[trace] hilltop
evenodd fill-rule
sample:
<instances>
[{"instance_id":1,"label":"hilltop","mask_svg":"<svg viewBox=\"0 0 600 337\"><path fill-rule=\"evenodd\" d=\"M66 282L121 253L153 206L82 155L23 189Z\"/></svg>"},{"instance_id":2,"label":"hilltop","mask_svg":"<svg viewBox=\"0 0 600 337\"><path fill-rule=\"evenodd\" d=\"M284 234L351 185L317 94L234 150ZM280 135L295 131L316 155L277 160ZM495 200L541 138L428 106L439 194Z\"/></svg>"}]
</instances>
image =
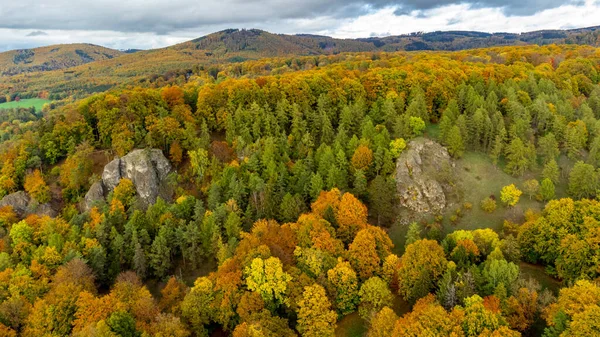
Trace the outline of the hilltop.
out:
<instances>
[{"instance_id":1,"label":"hilltop","mask_svg":"<svg viewBox=\"0 0 600 337\"><path fill-rule=\"evenodd\" d=\"M49 71L67 68L102 60L111 59L123 55L123 52L100 46L89 44L66 44L62 45L53 45L39 48L14 50L0 53L0 75L9 76L26 72Z\"/></svg>"}]
</instances>

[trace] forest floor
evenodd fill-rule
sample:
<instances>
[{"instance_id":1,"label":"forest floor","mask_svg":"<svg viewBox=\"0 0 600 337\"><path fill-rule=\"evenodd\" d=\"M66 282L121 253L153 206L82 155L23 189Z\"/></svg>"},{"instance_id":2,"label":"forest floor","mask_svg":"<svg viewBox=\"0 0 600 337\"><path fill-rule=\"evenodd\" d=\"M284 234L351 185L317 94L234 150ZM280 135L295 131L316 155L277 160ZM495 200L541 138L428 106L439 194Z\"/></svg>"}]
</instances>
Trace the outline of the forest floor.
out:
<instances>
[{"instance_id":1,"label":"forest floor","mask_svg":"<svg viewBox=\"0 0 600 337\"><path fill-rule=\"evenodd\" d=\"M345 316L338 320L337 327L334 334L339 337L360 337L365 336L368 329L368 325L366 321L361 318L357 311ZM399 295L394 295L394 299L392 308L399 317L411 311L411 307L410 304L402 299Z\"/></svg>"}]
</instances>

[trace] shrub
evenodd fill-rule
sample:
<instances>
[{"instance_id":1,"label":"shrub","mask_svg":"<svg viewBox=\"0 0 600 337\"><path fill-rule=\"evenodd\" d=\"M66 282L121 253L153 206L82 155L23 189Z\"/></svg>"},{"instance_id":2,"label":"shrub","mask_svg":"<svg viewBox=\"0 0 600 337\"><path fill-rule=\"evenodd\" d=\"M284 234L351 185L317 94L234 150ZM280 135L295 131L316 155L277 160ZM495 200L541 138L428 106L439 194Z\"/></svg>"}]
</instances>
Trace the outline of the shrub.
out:
<instances>
[{"instance_id":1,"label":"shrub","mask_svg":"<svg viewBox=\"0 0 600 337\"><path fill-rule=\"evenodd\" d=\"M493 213L496 209L497 205L495 200L489 197L487 197L481 201L481 209L488 213Z\"/></svg>"}]
</instances>

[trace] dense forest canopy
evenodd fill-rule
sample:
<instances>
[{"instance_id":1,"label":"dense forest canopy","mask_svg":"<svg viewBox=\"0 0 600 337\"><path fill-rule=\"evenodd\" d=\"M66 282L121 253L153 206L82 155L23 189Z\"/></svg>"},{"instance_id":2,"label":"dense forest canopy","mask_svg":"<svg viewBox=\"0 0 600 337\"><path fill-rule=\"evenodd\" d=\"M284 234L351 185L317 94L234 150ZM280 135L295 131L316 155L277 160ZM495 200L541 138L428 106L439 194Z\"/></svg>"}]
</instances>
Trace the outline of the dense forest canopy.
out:
<instances>
[{"instance_id":1,"label":"dense forest canopy","mask_svg":"<svg viewBox=\"0 0 600 337\"><path fill-rule=\"evenodd\" d=\"M154 79L151 85L129 86L46 107L39 115L23 109L0 113L0 273L0 334L8 336L204 336L222 333L238 336L341 336L352 319L369 336L592 336L600 327L599 247L600 205L596 199L600 184L600 51L592 46L551 45L489 48L455 52L371 52L263 59L196 69L190 74ZM462 177L472 175L477 182L495 175L512 182L476 200L458 192L453 208L412 221L402 211L396 174L403 155L425 137L443 144ZM137 178L120 177L110 187L106 169L117 155L126 169L133 152L157 148L174 168L163 178L169 194L143 205ZM439 172L438 179L451 187L465 182L450 172ZM490 170L476 176L465 163L475 157ZM536 279L524 271L541 265L544 273ZM106 194L90 200L94 186L104 186ZM470 214L484 214L472 224Z\"/></svg>"}]
</instances>

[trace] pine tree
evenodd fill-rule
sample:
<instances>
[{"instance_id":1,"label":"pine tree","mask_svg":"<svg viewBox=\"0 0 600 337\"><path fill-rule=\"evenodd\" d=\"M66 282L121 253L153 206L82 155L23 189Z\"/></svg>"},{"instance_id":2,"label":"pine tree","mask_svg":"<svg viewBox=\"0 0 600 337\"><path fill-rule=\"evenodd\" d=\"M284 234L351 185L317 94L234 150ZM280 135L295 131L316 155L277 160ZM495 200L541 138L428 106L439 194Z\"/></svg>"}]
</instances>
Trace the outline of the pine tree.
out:
<instances>
[{"instance_id":1,"label":"pine tree","mask_svg":"<svg viewBox=\"0 0 600 337\"><path fill-rule=\"evenodd\" d=\"M168 242L169 228L166 226L162 226L152 244L149 256L150 258L150 265L154 271L154 273L157 277L161 278L165 276L167 271L171 265L171 248Z\"/></svg>"},{"instance_id":2,"label":"pine tree","mask_svg":"<svg viewBox=\"0 0 600 337\"><path fill-rule=\"evenodd\" d=\"M464 141L461 135L460 130L458 126L454 126L450 131L448 135L446 143L448 144L448 150L451 155L456 158L460 158L463 154L465 149Z\"/></svg>"},{"instance_id":3,"label":"pine tree","mask_svg":"<svg viewBox=\"0 0 600 337\"><path fill-rule=\"evenodd\" d=\"M576 198L593 198L596 194L598 186L598 175L593 166L580 161L574 165L574 166L569 175L569 186L568 188L569 194Z\"/></svg>"},{"instance_id":4,"label":"pine tree","mask_svg":"<svg viewBox=\"0 0 600 337\"><path fill-rule=\"evenodd\" d=\"M567 126L565 134L565 145L568 155L570 159L575 159L581 157L581 152L585 147L587 143L588 133L585 123L580 120L575 121L577 122L570 122Z\"/></svg>"},{"instance_id":5,"label":"pine tree","mask_svg":"<svg viewBox=\"0 0 600 337\"><path fill-rule=\"evenodd\" d=\"M444 114L440 120L439 125L439 137L442 142L446 145L447 145L446 140L450 131L453 127L451 118L445 114Z\"/></svg>"},{"instance_id":6,"label":"pine tree","mask_svg":"<svg viewBox=\"0 0 600 337\"><path fill-rule=\"evenodd\" d=\"M368 188L369 211L377 220L377 225L387 224L386 225L391 224L394 219L395 210L395 202L396 188L393 180L384 178L386 177L379 175L373 179Z\"/></svg>"},{"instance_id":7,"label":"pine tree","mask_svg":"<svg viewBox=\"0 0 600 337\"><path fill-rule=\"evenodd\" d=\"M312 175L310 182L310 195L312 199L312 200L316 200L320 193L323 189L324 187L324 183L322 178L320 174L318 173Z\"/></svg>"},{"instance_id":8,"label":"pine tree","mask_svg":"<svg viewBox=\"0 0 600 337\"><path fill-rule=\"evenodd\" d=\"M540 138L538 142L538 152L542 158L544 163L547 163L551 161L556 159L560 153L558 146L558 143L553 133L548 133L548 134Z\"/></svg>"},{"instance_id":9,"label":"pine tree","mask_svg":"<svg viewBox=\"0 0 600 337\"><path fill-rule=\"evenodd\" d=\"M550 179L546 178L542 180L542 181L540 189L540 194L543 200L548 201L554 198L555 196L555 187L553 183Z\"/></svg>"},{"instance_id":10,"label":"pine tree","mask_svg":"<svg viewBox=\"0 0 600 337\"><path fill-rule=\"evenodd\" d=\"M495 167L497 165L500 155L503 153L504 149L504 144L503 137L500 135L496 135L496 136L489 155Z\"/></svg>"},{"instance_id":11,"label":"pine tree","mask_svg":"<svg viewBox=\"0 0 600 337\"><path fill-rule=\"evenodd\" d=\"M353 192L356 196L361 197L365 196L367 189L367 180L366 178L363 170L356 170L354 174Z\"/></svg>"},{"instance_id":12,"label":"pine tree","mask_svg":"<svg viewBox=\"0 0 600 337\"><path fill-rule=\"evenodd\" d=\"M551 158L551 160L547 162L544 166L542 173L542 177L545 179L548 179L556 185L559 181L559 168L555 160Z\"/></svg>"},{"instance_id":13,"label":"pine tree","mask_svg":"<svg viewBox=\"0 0 600 337\"><path fill-rule=\"evenodd\" d=\"M511 142L506 149L506 160L507 158L506 171L513 175L522 175L530 164L530 159L527 155L528 151L520 138L514 138Z\"/></svg>"},{"instance_id":14,"label":"pine tree","mask_svg":"<svg viewBox=\"0 0 600 337\"><path fill-rule=\"evenodd\" d=\"M407 246L421 239L421 227L418 223L414 222L409 225L408 231L406 235L405 246Z\"/></svg>"},{"instance_id":15,"label":"pine tree","mask_svg":"<svg viewBox=\"0 0 600 337\"><path fill-rule=\"evenodd\" d=\"M327 144L331 144L333 141L335 136L333 128L330 120L327 114L323 113L321 116L321 143Z\"/></svg>"},{"instance_id":16,"label":"pine tree","mask_svg":"<svg viewBox=\"0 0 600 337\"><path fill-rule=\"evenodd\" d=\"M600 136L596 136L592 142L590 146L590 149L589 154L587 160L588 163L591 164L596 167L600 167Z\"/></svg>"},{"instance_id":17,"label":"pine tree","mask_svg":"<svg viewBox=\"0 0 600 337\"><path fill-rule=\"evenodd\" d=\"M425 96L423 91L420 87L416 86L411 90L411 98L410 103L406 111L406 115L413 117L418 117L425 121L429 121L429 115L427 107L425 100Z\"/></svg>"}]
</instances>

